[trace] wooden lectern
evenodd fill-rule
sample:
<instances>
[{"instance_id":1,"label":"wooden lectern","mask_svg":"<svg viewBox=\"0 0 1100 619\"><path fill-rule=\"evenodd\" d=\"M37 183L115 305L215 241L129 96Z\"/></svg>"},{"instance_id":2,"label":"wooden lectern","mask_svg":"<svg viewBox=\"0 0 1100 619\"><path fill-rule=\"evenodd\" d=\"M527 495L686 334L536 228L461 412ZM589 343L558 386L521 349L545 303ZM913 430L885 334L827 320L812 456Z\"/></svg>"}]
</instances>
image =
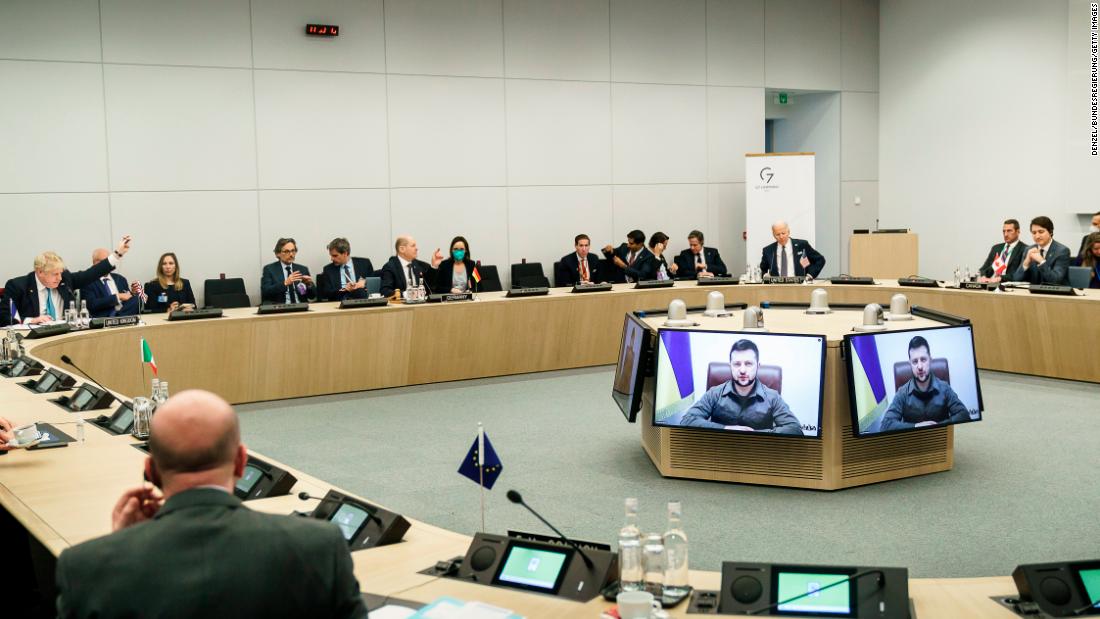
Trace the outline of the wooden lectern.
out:
<instances>
[{"instance_id":1,"label":"wooden lectern","mask_svg":"<svg viewBox=\"0 0 1100 619\"><path fill-rule=\"evenodd\" d=\"M904 233L886 233L852 234L850 238L849 257L849 274L854 276L871 277L878 279L895 279L919 274L919 254L918 235L910 232Z\"/></svg>"}]
</instances>

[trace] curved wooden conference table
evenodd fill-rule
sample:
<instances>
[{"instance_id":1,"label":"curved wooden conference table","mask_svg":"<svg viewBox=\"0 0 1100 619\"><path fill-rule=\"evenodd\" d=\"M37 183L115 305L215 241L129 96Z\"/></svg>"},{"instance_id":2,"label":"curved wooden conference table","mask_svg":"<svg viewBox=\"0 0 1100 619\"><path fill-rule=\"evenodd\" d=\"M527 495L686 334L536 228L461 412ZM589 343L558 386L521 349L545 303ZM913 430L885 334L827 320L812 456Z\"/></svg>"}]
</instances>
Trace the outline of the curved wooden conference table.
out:
<instances>
[{"instance_id":1,"label":"curved wooden conference table","mask_svg":"<svg viewBox=\"0 0 1100 619\"><path fill-rule=\"evenodd\" d=\"M222 319L167 323L159 316L146 316L144 326L69 334L28 344L31 355L72 374L58 359L66 353L122 398L148 391L141 372L137 341L143 336L150 342L162 374L175 392L194 386L209 389L239 403L501 375L610 364L616 357L624 312L665 307L672 298L682 298L690 305L703 305L710 287L679 282L675 288L639 291L620 284L611 292L574 295L560 288L543 297L507 300L502 293L484 293L477 302L447 305L395 306L358 310L337 310L333 304L315 304L308 313L256 317L253 309L228 310ZM1100 359L1086 352L1100 335L1100 323L1092 318L1100 307L1100 292L1071 298L1033 295L1026 292L998 293L877 286L827 285L832 303L887 303L894 292L905 292L913 304L971 318L975 326L978 361L981 368L1100 382ZM0 458L0 504L55 556L65 548L108 532L110 509L123 490L139 483L143 454L132 447L130 436L112 436L86 423L86 442L61 449L13 452ZM417 521L406 514L413 523L402 544L354 552L355 570L365 592L427 602L444 595L498 604L530 617L595 617L610 604L598 599L582 605L545 596L417 575L438 560L464 554L471 537ZM1013 617L988 597L1014 594L1015 588L1008 575L984 578L910 579L910 593L919 617ZM75 416L47 401L57 395L37 395L17 385L27 379L0 379L0 411L17 423L50 422L73 435ZM811 286L744 285L721 288L728 303L807 302ZM279 462L299 478L292 495L248 502L250 507L279 514L313 507L293 496L301 490L320 495L334 486ZM717 589L720 573L695 571L691 580L698 589ZM671 614L684 616L683 606Z\"/></svg>"}]
</instances>

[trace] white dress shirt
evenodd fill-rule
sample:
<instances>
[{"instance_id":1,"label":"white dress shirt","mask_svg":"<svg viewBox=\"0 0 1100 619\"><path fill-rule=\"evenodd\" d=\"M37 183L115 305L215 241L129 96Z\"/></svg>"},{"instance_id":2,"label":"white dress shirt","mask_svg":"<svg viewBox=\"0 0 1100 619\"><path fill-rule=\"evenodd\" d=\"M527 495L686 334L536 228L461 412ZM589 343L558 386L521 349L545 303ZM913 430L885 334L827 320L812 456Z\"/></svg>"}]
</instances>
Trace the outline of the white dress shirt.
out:
<instances>
[{"instance_id":1,"label":"white dress shirt","mask_svg":"<svg viewBox=\"0 0 1100 619\"><path fill-rule=\"evenodd\" d=\"M785 246L777 243L776 254L776 263L777 275L782 274L783 270L780 261L782 258L782 252L786 249L787 276L795 276L795 258L793 250L793 245L789 239Z\"/></svg>"},{"instance_id":2,"label":"white dress shirt","mask_svg":"<svg viewBox=\"0 0 1100 619\"><path fill-rule=\"evenodd\" d=\"M64 319L64 309L62 299L58 288L51 289L46 287L43 282L39 279L36 272L35 276L37 288L39 304L39 316L46 314L47 302L47 294L51 295L56 314L55 320L60 320ZM113 252L108 255L107 259L113 267L117 267L121 259ZM31 316L29 317L23 317L23 322L27 323L38 316ZM112 280L110 285L114 290L114 284Z\"/></svg>"}]
</instances>

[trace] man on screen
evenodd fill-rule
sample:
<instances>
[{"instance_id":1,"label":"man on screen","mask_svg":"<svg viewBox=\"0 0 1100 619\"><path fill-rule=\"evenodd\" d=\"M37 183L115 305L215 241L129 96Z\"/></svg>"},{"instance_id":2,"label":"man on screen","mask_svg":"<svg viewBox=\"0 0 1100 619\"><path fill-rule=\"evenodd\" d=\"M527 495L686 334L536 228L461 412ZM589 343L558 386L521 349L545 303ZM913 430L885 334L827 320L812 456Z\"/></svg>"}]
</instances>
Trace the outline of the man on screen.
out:
<instances>
[{"instance_id":1,"label":"man on screen","mask_svg":"<svg viewBox=\"0 0 1100 619\"><path fill-rule=\"evenodd\" d=\"M735 342L730 350L729 361L732 375L731 380L710 389L684 414L681 425L685 426L794 435L803 435L800 424L778 392L762 384L757 378L759 363L759 350L755 343L745 338Z\"/></svg>"},{"instance_id":2,"label":"man on screen","mask_svg":"<svg viewBox=\"0 0 1100 619\"><path fill-rule=\"evenodd\" d=\"M881 424L881 430L886 431L937 425L943 423L965 422L971 418L969 412L949 384L941 380L932 373L930 348L926 339L921 336L915 336L910 341L908 347L909 360L913 377L899 388L884 415Z\"/></svg>"}]
</instances>

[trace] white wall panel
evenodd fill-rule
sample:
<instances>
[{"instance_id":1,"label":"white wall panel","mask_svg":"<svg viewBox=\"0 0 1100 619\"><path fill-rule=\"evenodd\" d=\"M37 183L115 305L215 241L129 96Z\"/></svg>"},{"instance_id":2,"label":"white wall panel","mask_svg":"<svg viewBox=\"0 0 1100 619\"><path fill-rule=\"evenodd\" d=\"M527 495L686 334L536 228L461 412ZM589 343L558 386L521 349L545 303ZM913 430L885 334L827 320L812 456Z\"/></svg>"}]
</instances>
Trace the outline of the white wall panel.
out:
<instances>
[{"instance_id":1,"label":"white wall panel","mask_svg":"<svg viewBox=\"0 0 1100 619\"><path fill-rule=\"evenodd\" d=\"M611 76L616 81L674 84L704 84L706 80L706 0L611 0Z\"/></svg>"},{"instance_id":2,"label":"white wall panel","mask_svg":"<svg viewBox=\"0 0 1100 619\"><path fill-rule=\"evenodd\" d=\"M765 0L765 85L769 87L816 90L841 90L841 0Z\"/></svg>"},{"instance_id":3,"label":"white wall panel","mask_svg":"<svg viewBox=\"0 0 1100 619\"><path fill-rule=\"evenodd\" d=\"M661 231L669 236L669 256L665 257L671 263L672 257L688 246L687 235L692 230L706 226L709 222L708 191L706 184L682 184L678 185L653 185L615 186L613 193L613 230L611 244L617 246L625 241L626 234L634 229L641 229L646 235L646 244L654 232Z\"/></svg>"},{"instance_id":4,"label":"white wall panel","mask_svg":"<svg viewBox=\"0 0 1100 619\"><path fill-rule=\"evenodd\" d=\"M711 85L744 86L764 86L764 0L707 0L707 83Z\"/></svg>"},{"instance_id":5,"label":"white wall panel","mask_svg":"<svg viewBox=\"0 0 1100 619\"><path fill-rule=\"evenodd\" d=\"M0 192L21 192L106 191L107 185L102 76L100 65L50 62L0 61L0 84L19 86L5 89L0 99L0 133L3 143L0 153Z\"/></svg>"},{"instance_id":6,"label":"white wall panel","mask_svg":"<svg viewBox=\"0 0 1100 619\"><path fill-rule=\"evenodd\" d=\"M842 33L841 37L842 53L841 59L842 75L842 89L848 91L878 91L879 77L879 0L842 0Z\"/></svg>"},{"instance_id":7,"label":"white wall panel","mask_svg":"<svg viewBox=\"0 0 1100 619\"><path fill-rule=\"evenodd\" d=\"M101 0L103 56L105 62L233 67L251 67L251 54L249 0L189 0L185 2L174 0Z\"/></svg>"},{"instance_id":8,"label":"white wall panel","mask_svg":"<svg viewBox=\"0 0 1100 619\"><path fill-rule=\"evenodd\" d=\"M609 6L607 0L505 0L503 7L505 59L505 77L605 81L610 79L609 21Z\"/></svg>"},{"instance_id":9,"label":"white wall panel","mask_svg":"<svg viewBox=\"0 0 1100 619\"><path fill-rule=\"evenodd\" d=\"M712 184L708 186L708 200L710 212L710 227L702 230L706 237L706 244L717 247L730 273L736 277L744 272L746 263L745 256L745 242L742 235L746 225L746 200L744 183L733 183L729 184Z\"/></svg>"},{"instance_id":10,"label":"white wall panel","mask_svg":"<svg viewBox=\"0 0 1100 619\"><path fill-rule=\"evenodd\" d=\"M503 75L503 32L500 0L403 0L385 5L385 22L388 70L392 73L499 77Z\"/></svg>"},{"instance_id":11,"label":"white wall panel","mask_svg":"<svg viewBox=\"0 0 1100 619\"><path fill-rule=\"evenodd\" d=\"M352 245L352 255L369 258L377 270L393 252L393 239L390 232L389 190L384 189L261 191L259 195L260 212L259 219L261 255L272 261L276 258L272 252L277 238L294 237L299 249L298 260L310 268L312 273L319 273L330 261L326 246L335 237L345 237Z\"/></svg>"},{"instance_id":12,"label":"white wall panel","mask_svg":"<svg viewBox=\"0 0 1100 619\"><path fill-rule=\"evenodd\" d=\"M202 304L203 280L217 278L221 272L228 277L244 277L247 291L254 302L259 302L261 265L274 260L273 254L260 255L259 249L256 191L198 191L196 192L115 193L110 196L114 237L129 234L134 237L131 250L125 259L122 271L129 278L147 281L154 276L158 258L164 251L176 252L183 276L190 280L198 301Z\"/></svg>"},{"instance_id":13,"label":"white wall panel","mask_svg":"<svg viewBox=\"0 0 1100 619\"><path fill-rule=\"evenodd\" d=\"M704 182L707 174L706 88L691 86L669 86L638 84L612 84L613 149L613 178L615 183Z\"/></svg>"},{"instance_id":14,"label":"white wall panel","mask_svg":"<svg viewBox=\"0 0 1100 619\"><path fill-rule=\"evenodd\" d=\"M56 222L60 225L40 226L28 226L18 234L4 234L5 240L0 245L0 282L32 272L35 256L45 251L54 251L60 255L68 268L80 271L90 263L91 252L99 245L115 246L118 240L111 235L107 193L68 193L58 194L38 193L33 194L0 194L0 210L9 221L25 216L48 222ZM6 314L9 308L0 308L0 313Z\"/></svg>"},{"instance_id":15,"label":"white wall panel","mask_svg":"<svg viewBox=\"0 0 1100 619\"><path fill-rule=\"evenodd\" d=\"M505 181L505 144L504 85L502 80L391 75L388 79L391 183L396 187L449 186L480 186L503 185Z\"/></svg>"},{"instance_id":16,"label":"white wall panel","mask_svg":"<svg viewBox=\"0 0 1100 619\"><path fill-rule=\"evenodd\" d=\"M253 189L256 184L254 117L251 73L247 70L107 65L105 74L111 182L113 190Z\"/></svg>"},{"instance_id":17,"label":"white wall panel","mask_svg":"<svg viewBox=\"0 0 1100 619\"><path fill-rule=\"evenodd\" d=\"M586 234L590 237L592 250L598 253L599 248L625 234L616 234L612 227L611 186L596 186L548 187L517 187L508 189L509 227L508 234L510 262L518 262L522 259L541 262L547 277L553 282L553 263L574 250L573 238L578 234Z\"/></svg>"},{"instance_id":18,"label":"white wall panel","mask_svg":"<svg viewBox=\"0 0 1100 619\"><path fill-rule=\"evenodd\" d=\"M6 0L0 3L0 24L4 25L3 36L0 36L0 57L18 59L59 60L97 62L101 59L98 0Z\"/></svg>"},{"instance_id":19,"label":"white wall panel","mask_svg":"<svg viewBox=\"0 0 1100 619\"><path fill-rule=\"evenodd\" d=\"M386 114L386 84L384 75L293 71L255 71L257 144L260 188L349 188L386 187L389 183Z\"/></svg>"},{"instance_id":20,"label":"white wall panel","mask_svg":"<svg viewBox=\"0 0 1100 619\"><path fill-rule=\"evenodd\" d=\"M385 38L382 0L312 0L306 3L295 0L252 0L252 27L254 62L257 68L374 72L385 72ZM336 37L311 37L304 34L305 24L339 25L341 33Z\"/></svg>"},{"instance_id":21,"label":"white wall panel","mask_svg":"<svg viewBox=\"0 0 1100 619\"><path fill-rule=\"evenodd\" d=\"M446 259L451 238L460 235L467 239L472 258L486 264L498 265L502 280L507 288L509 258L508 253L506 191L504 187L469 187L465 188L393 189L391 195L392 235L410 234L416 239L419 249L419 259L430 262L433 253L438 247Z\"/></svg>"},{"instance_id":22,"label":"white wall panel","mask_svg":"<svg viewBox=\"0 0 1100 619\"><path fill-rule=\"evenodd\" d=\"M764 151L764 89L758 88L707 87L707 101L708 181L713 182L743 182L745 169L744 158L745 153L758 153Z\"/></svg>"},{"instance_id":23,"label":"white wall panel","mask_svg":"<svg viewBox=\"0 0 1100 619\"><path fill-rule=\"evenodd\" d=\"M841 220L840 243L840 267L839 272L860 275L849 270L850 260L849 252L851 232L855 229L863 229L872 230L877 227L878 219L878 181L846 181L841 183L841 197L840 212ZM858 198L860 204L854 204Z\"/></svg>"},{"instance_id":24,"label":"white wall panel","mask_svg":"<svg viewBox=\"0 0 1100 619\"><path fill-rule=\"evenodd\" d=\"M611 183L611 168L610 84L603 83L547 81L543 80L506 80L508 176L510 185L553 184L590 184Z\"/></svg>"},{"instance_id":25,"label":"white wall panel","mask_svg":"<svg viewBox=\"0 0 1100 619\"><path fill-rule=\"evenodd\" d=\"M879 97L877 93L843 92L841 96L841 180L850 181L878 180L878 111Z\"/></svg>"}]
</instances>

